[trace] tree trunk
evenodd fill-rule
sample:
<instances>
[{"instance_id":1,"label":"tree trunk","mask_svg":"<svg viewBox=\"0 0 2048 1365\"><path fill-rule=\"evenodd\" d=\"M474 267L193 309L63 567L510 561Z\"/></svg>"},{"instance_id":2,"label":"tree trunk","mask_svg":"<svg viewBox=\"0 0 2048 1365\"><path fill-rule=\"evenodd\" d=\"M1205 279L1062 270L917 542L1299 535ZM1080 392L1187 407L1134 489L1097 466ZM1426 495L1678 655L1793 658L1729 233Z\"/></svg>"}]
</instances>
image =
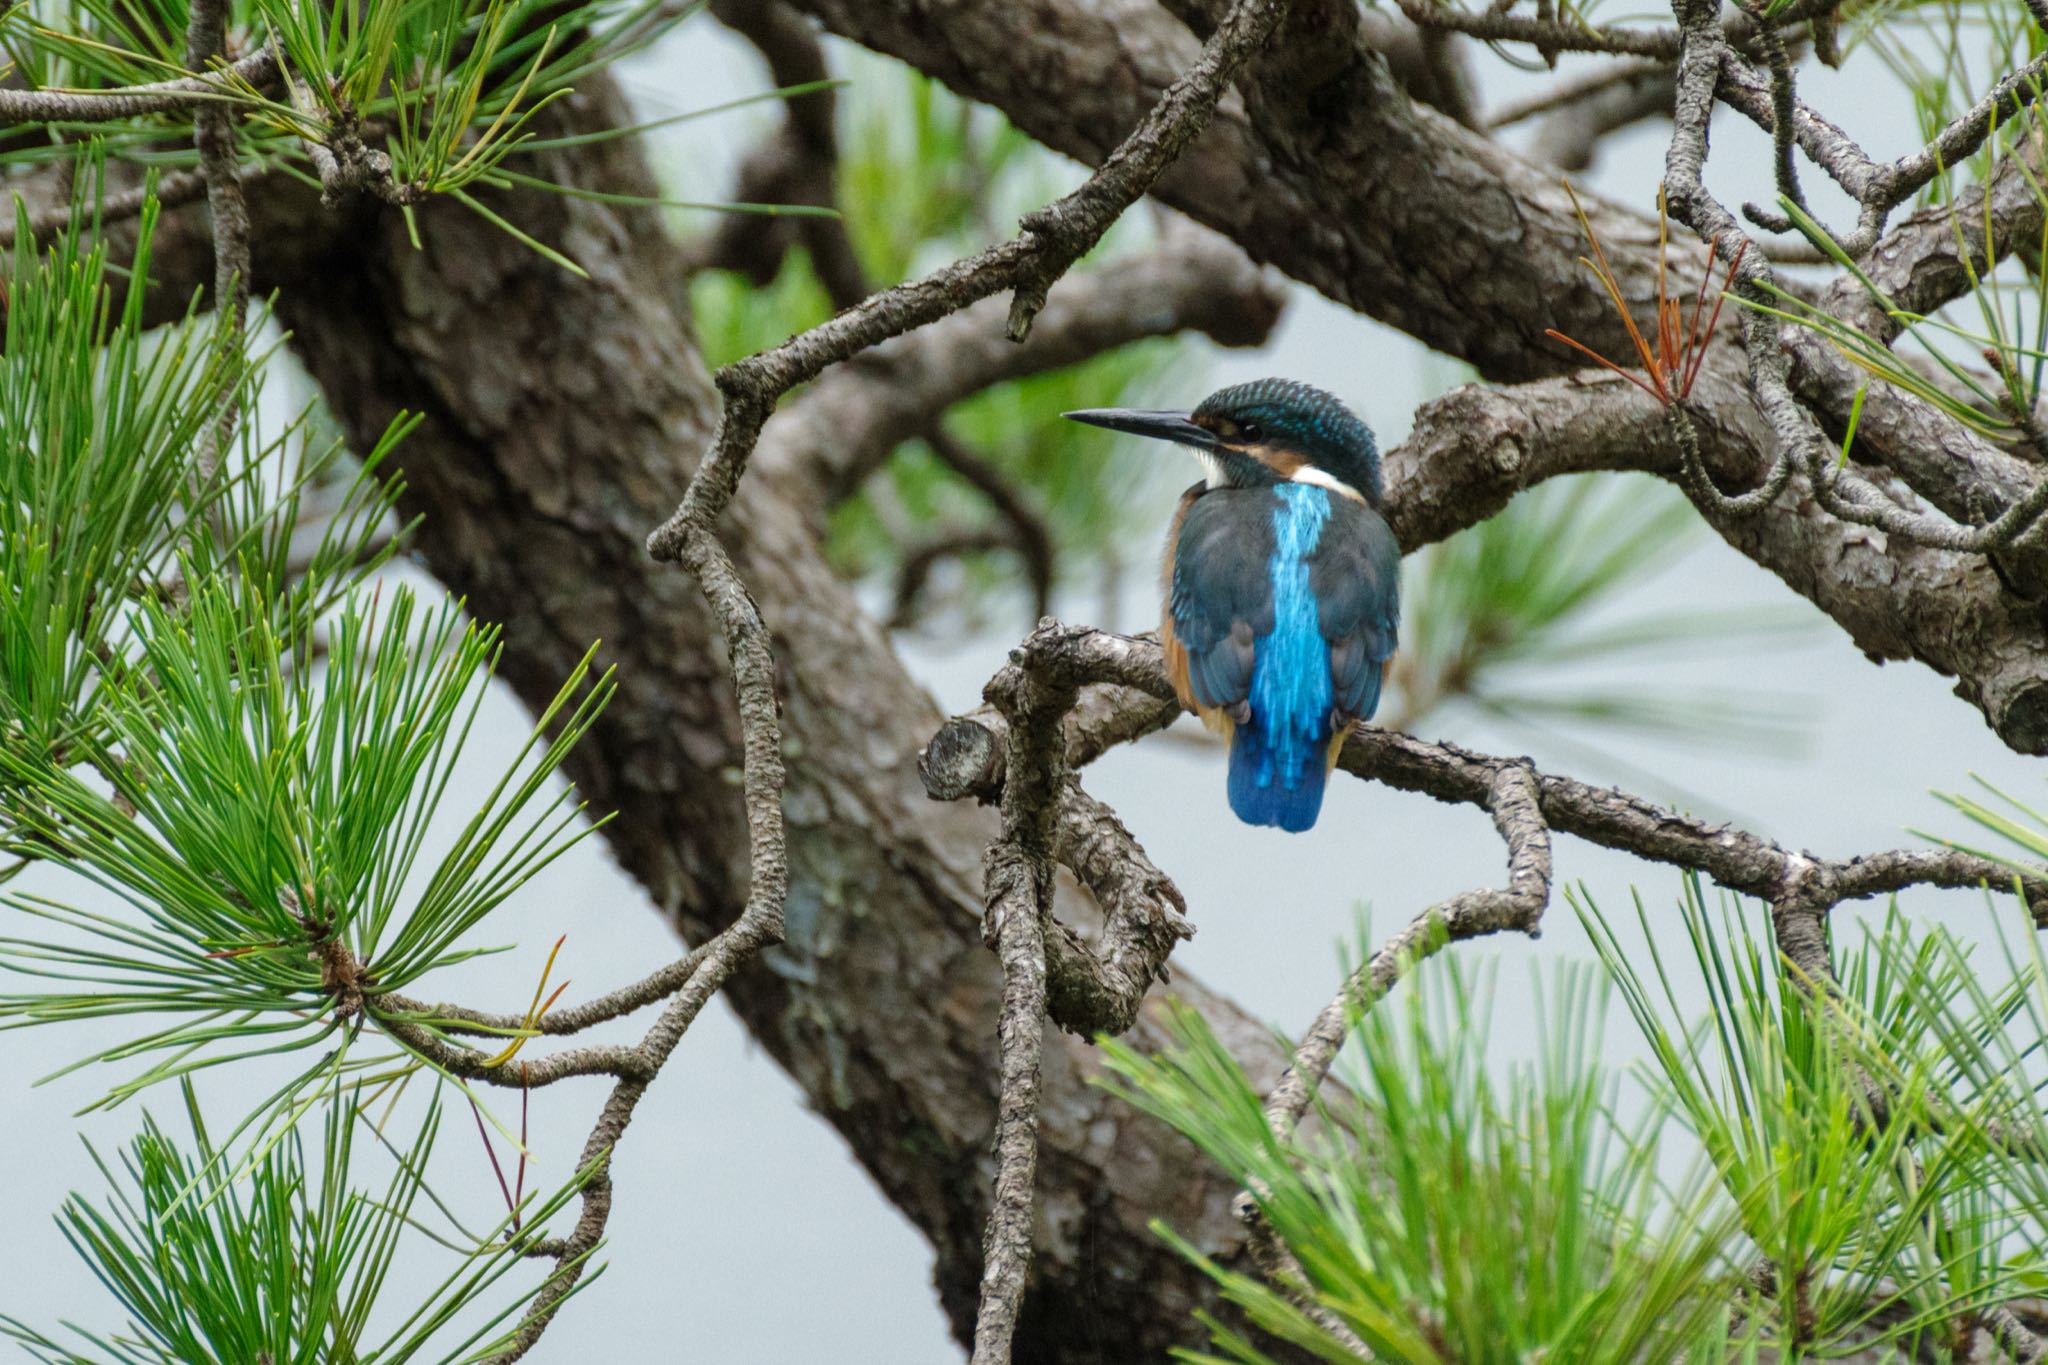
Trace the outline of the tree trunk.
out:
<instances>
[{"instance_id":1,"label":"tree trunk","mask_svg":"<svg viewBox=\"0 0 2048 1365\"><path fill-rule=\"evenodd\" d=\"M643 536L671 510L716 421L716 399L690 336L682 282L656 212L529 192L499 203L528 232L567 251L592 277L580 281L456 205L419 210L424 251L413 250L396 215L375 216L343 247L276 282L294 345L359 448L402 407L427 414L402 451L407 509L425 516L415 544L434 573L506 634L502 674L529 704L546 699L593 638L618 671L619 693L568 767L593 809L620 812L604 832L617 857L688 940L699 941L737 915L748 884L730 677L694 581L644 555ZM725 994L748 1028L838 1130L889 1198L933 1241L942 1303L962 1338L973 1322L991 1180L998 970L980 940L980 858L994 825L980 810L928 801L915 773L916 752L942 718L820 555L813 495L756 468L722 529L775 637L790 765L788 942L734 980ZM1216 1304L1210 1284L1146 1229L1157 1216L1227 1260L1240 1248L1227 1185L1181 1139L1088 1086L1097 1055L1086 1041L1057 1035L1046 1053L1037 1263L1017 1346L1017 1362L1148 1360L1201 1336L1191 1309ZM648 194L648 176L628 140L557 155L543 172L568 184ZM1262 1026L1182 977L1176 985L1269 1082L1279 1060ZM579 128L618 119L614 93L596 80L558 108Z\"/></svg>"}]
</instances>

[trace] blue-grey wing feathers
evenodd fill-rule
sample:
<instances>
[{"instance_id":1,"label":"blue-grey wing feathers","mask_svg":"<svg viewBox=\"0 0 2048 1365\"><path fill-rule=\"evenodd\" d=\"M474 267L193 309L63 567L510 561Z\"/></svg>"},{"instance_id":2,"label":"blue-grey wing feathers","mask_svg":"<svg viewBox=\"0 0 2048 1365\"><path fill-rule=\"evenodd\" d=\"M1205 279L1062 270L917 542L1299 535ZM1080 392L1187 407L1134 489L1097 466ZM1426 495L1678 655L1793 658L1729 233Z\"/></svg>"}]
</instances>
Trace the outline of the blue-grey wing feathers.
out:
<instances>
[{"instance_id":1,"label":"blue-grey wing feathers","mask_svg":"<svg viewBox=\"0 0 2048 1365\"><path fill-rule=\"evenodd\" d=\"M1384 667L1395 651L1398 631L1399 547L1384 519L1371 508L1341 497L1332 499L1331 521L1310 564L1310 583L1318 604L1321 631L1328 644L1334 707L1345 721L1371 718L1378 706Z\"/></svg>"},{"instance_id":2,"label":"blue-grey wing feathers","mask_svg":"<svg viewBox=\"0 0 2048 1365\"><path fill-rule=\"evenodd\" d=\"M1269 497L1233 492L1200 496L1192 502L1179 531L1168 607L1176 638L1187 651L1190 689L1199 704L1224 709L1242 720L1250 688L1257 639L1272 630L1272 596L1266 580L1273 544Z\"/></svg>"}]
</instances>

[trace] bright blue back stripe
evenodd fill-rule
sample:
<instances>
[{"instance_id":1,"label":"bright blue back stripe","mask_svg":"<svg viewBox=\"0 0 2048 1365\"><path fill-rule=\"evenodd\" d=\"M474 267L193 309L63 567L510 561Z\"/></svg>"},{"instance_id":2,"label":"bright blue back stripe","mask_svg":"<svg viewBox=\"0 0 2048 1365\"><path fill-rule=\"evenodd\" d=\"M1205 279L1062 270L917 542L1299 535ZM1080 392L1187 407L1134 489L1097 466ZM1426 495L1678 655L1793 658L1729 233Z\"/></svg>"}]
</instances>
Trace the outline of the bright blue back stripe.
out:
<instances>
[{"instance_id":1,"label":"bright blue back stripe","mask_svg":"<svg viewBox=\"0 0 2048 1365\"><path fill-rule=\"evenodd\" d=\"M1314 554L1330 514L1329 492L1318 486L1288 483L1277 485L1273 525L1275 547L1269 568L1275 621L1270 632L1257 642L1249 694L1252 727L1259 732L1254 742L1233 746L1233 767L1243 764L1246 770L1232 773L1233 796L1244 795L1246 807L1265 817L1255 821L1305 829L1319 808L1333 696L1326 643L1322 636L1318 605L1311 586L1308 559Z\"/></svg>"}]
</instances>

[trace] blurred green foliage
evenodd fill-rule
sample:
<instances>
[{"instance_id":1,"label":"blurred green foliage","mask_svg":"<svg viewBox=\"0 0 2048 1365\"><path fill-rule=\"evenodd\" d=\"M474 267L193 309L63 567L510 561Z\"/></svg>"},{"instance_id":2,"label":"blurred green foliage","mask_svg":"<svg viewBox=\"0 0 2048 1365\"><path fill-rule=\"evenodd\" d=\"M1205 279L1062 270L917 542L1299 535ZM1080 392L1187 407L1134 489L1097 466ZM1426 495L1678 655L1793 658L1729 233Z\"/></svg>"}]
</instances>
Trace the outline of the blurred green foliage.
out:
<instances>
[{"instance_id":1,"label":"blurred green foliage","mask_svg":"<svg viewBox=\"0 0 2048 1365\"><path fill-rule=\"evenodd\" d=\"M869 280L883 288L1010 233L1022 212L1054 197L1076 179L1079 171L1035 144L991 110L967 103L899 64L849 53L850 86L842 92L840 192L847 230ZM1172 462L1110 457L1110 439L1058 420L1062 410L1132 401L1171 373L1175 394L1199 391L1203 379L1195 347L1177 339L1134 344L1065 369L996 385L933 417L951 438L988 462L1044 520L1063 581L1128 550L1134 518L1149 535L1154 521L1183 470ZM1004 531L985 498L950 469L925 441L909 441L863 488L833 509L827 553L851 577L887 582L926 544ZM691 285L699 337L708 363L721 365L770 346L831 316L831 303L801 249L795 249L766 287L721 270L700 272ZM1028 619L1031 606L1016 553L1006 549L966 551L960 578L942 596L949 630ZM1118 225L1082 269L1145 244L1147 227L1135 214Z\"/></svg>"}]
</instances>

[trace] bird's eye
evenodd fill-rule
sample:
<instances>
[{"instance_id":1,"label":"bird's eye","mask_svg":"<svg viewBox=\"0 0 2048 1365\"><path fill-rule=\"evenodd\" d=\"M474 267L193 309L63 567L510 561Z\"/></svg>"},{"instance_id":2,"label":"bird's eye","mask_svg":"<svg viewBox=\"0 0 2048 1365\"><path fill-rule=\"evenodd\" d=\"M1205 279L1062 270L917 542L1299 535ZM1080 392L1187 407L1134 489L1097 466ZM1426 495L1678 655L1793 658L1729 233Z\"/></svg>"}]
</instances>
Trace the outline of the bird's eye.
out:
<instances>
[{"instance_id":1,"label":"bird's eye","mask_svg":"<svg viewBox=\"0 0 2048 1365\"><path fill-rule=\"evenodd\" d=\"M1257 423L1246 422L1238 424L1237 434L1240 439L1247 442L1254 443L1261 441L1264 434L1262 429Z\"/></svg>"}]
</instances>

